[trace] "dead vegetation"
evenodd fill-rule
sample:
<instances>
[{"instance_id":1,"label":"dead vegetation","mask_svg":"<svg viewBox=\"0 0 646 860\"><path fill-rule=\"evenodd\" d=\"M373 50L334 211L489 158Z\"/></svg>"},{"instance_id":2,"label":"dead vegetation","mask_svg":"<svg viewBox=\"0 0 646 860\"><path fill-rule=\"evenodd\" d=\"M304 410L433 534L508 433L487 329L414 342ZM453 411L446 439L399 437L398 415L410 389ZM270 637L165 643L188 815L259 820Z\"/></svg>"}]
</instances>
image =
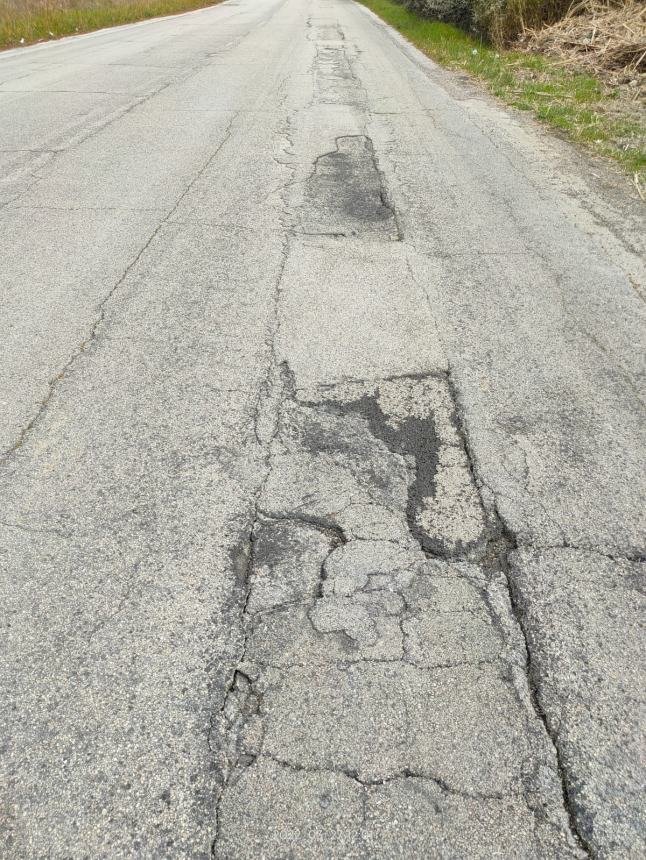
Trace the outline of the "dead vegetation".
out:
<instances>
[{"instance_id":1,"label":"dead vegetation","mask_svg":"<svg viewBox=\"0 0 646 860\"><path fill-rule=\"evenodd\" d=\"M180 13L216 3L221 0L0 0L0 49L16 47L63 36L160 16Z\"/></svg>"},{"instance_id":2,"label":"dead vegetation","mask_svg":"<svg viewBox=\"0 0 646 860\"><path fill-rule=\"evenodd\" d=\"M530 50L543 52L555 58L564 65L575 65L602 74L618 83L630 83L641 88L646 87L646 4L641 0L625 0L618 2L599 0L584 0L574 4L566 16L557 22L539 29L525 31L521 40L524 46Z\"/></svg>"},{"instance_id":3,"label":"dead vegetation","mask_svg":"<svg viewBox=\"0 0 646 860\"><path fill-rule=\"evenodd\" d=\"M646 134L644 130L644 118L646 114L646 4L641 0L581 0L574 4L563 18L555 23L536 29L526 29L519 40L520 46L531 52L540 52L555 60L562 68L590 73L598 80L610 97L604 100L597 108L626 129L625 140L618 134L615 140L620 149L646 151ZM634 184L643 201L646 197L643 182L644 170L638 168L634 174Z\"/></svg>"}]
</instances>

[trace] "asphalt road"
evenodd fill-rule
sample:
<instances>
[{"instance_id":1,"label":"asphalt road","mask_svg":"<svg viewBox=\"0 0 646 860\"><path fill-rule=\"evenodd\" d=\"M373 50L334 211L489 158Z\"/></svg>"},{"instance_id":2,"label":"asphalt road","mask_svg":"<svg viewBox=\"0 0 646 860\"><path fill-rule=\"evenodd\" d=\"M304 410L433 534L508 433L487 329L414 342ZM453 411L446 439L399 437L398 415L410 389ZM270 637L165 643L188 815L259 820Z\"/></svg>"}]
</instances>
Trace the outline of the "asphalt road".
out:
<instances>
[{"instance_id":1,"label":"asphalt road","mask_svg":"<svg viewBox=\"0 0 646 860\"><path fill-rule=\"evenodd\" d=\"M0 55L0 545L3 660L0 672L0 855L9 858L457 858L639 858L645 856L643 583L645 486L643 209L630 202L611 173L424 59L362 7L347 0L237 0L206 10Z\"/></svg>"}]
</instances>

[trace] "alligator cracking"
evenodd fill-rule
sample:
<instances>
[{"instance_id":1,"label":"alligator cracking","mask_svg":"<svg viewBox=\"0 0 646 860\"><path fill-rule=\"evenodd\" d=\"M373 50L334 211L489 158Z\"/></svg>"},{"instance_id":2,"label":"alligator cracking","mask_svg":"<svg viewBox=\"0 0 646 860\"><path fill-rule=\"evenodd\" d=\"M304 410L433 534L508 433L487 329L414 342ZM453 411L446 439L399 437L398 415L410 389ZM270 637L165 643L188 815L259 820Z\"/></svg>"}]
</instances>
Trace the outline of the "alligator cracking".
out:
<instances>
[{"instance_id":1,"label":"alligator cracking","mask_svg":"<svg viewBox=\"0 0 646 860\"><path fill-rule=\"evenodd\" d=\"M299 759L299 748L282 753L271 736L275 704L267 704L265 695L296 671L307 669L314 689L324 666L346 671L348 667L407 665L420 672L500 667L501 677L511 679L533 745L540 747L554 775L551 800L565 817L564 831L582 847L558 749L541 712L531 674L531 659L509 578L505 556L514 543L494 509L485 509L451 381L445 374L416 375L378 381L347 383L312 392L295 392L290 374L284 373L276 430L269 447L269 473L260 493L248 538L235 556L243 644L213 733L214 749L224 758L212 856L227 857L224 811L229 793L260 762L270 760L292 770L340 772L366 788L397 778L429 779L446 792L468 797L502 797L499 790L466 791L445 775L403 764L395 771L367 775L352 767L313 766ZM457 653L427 654L419 629L421 608L440 585L429 565L455 564L474 605L451 617L452 624L475 625L482 631L471 644L456 640ZM444 540L440 529L463 515L471 518L475 537L467 542L454 535ZM524 800L538 818L544 814L545 798L537 802L535 786L527 783ZM326 484L328 471L335 477Z\"/></svg>"},{"instance_id":2,"label":"alligator cracking","mask_svg":"<svg viewBox=\"0 0 646 860\"><path fill-rule=\"evenodd\" d=\"M500 801L513 795L475 773L472 786L454 769L407 759L410 749L397 747L394 763L365 764L372 754L352 736L351 764L333 756L340 714L326 714L325 674L335 673L334 691L347 678L344 708L363 720L362 701L354 701L364 673L370 673L382 699L397 701L406 693L394 680L403 669L423 701L428 678L447 671L469 707L471 672L508 701L524 731L509 734L509 744L520 743L517 759L527 756L533 764L513 789L534 816L534 829L557 834L572 856L580 856L582 846L557 743L541 711L532 675L531 657L506 558L515 545L488 496L483 496L450 373L436 373L342 383L299 392L286 365L276 383L281 391L262 394L275 414L275 430L265 442L268 471L257 496L248 535L233 555L238 645L222 707L213 720L210 746L220 762L213 858L239 856L240 828L271 828L272 820L262 821L264 796L252 782L267 763L301 774L336 773L352 780L363 792L364 814L359 826L360 856L370 856L363 843L369 790L397 779L429 780L445 794L471 800ZM367 241L402 241L402 233L370 138L366 135L337 136L334 149L319 156L301 187L301 200L289 202L299 183L285 187L285 206L296 227L288 233ZM314 100L352 105L363 98L344 43L316 48ZM420 706L418 701L406 705L400 733L408 735ZM333 726L335 731L319 750L313 723ZM435 705L432 697L422 709L421 734ZM271 363L275 368L277 321L271 345ZM245 781L251 781L252 791L235 800ZM483 745L491 722L482 714ZM369 733L370 743L391 741ZM236 802L240 803L242 819L236 820ZM485 759L501 752L493 745ZM460 732L460 716L450 732ZM341 39L337 30L322 35ZM313 701L321 714L306 708Z\"/></svg>"},{"instance_id":3,"label":"alligator cracking","mask_svg":"<svg viewBox=\"0 0 646 860\"><path fill-rule=\"evenodd\" d=\"M419 525L418 514L423 499L434 496L437 490L435 480L438 463L438 439L433 416L424 417L408 416L394 425L379 406L378 390L375 395L364 395L360 398L342 405L328 400L327 407L341 414L354 413L365 418L373 436L383 441L390 451L403 457L413 464L410 468L412 477L409 486L406 512L409 529L424 551L432 555L445 556L441 540L434 539Z\"/></svg>"}]
</instances>

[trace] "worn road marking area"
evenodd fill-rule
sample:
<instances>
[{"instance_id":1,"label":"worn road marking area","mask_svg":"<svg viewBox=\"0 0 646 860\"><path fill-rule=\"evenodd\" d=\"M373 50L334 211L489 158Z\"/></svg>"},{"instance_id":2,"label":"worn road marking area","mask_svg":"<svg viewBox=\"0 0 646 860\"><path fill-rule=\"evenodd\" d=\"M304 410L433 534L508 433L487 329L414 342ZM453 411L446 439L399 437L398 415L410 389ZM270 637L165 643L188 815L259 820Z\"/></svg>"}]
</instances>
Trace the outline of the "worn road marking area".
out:
<instances>
[{"instance_id":1,"label":"worn road marking area","mask_svg":"<svg viewBox=\"0 0 646 860\"><path fill-rule=\"evenodd\" d=\"M645 483L643 213L583 168L573 151L434 66L352 0L238 0L195 12L0 55L0 617L4 653L0 668L0 854L9 858L448 858L640 858L646 855L643 788Z\"/></svg>"}]
</instances>

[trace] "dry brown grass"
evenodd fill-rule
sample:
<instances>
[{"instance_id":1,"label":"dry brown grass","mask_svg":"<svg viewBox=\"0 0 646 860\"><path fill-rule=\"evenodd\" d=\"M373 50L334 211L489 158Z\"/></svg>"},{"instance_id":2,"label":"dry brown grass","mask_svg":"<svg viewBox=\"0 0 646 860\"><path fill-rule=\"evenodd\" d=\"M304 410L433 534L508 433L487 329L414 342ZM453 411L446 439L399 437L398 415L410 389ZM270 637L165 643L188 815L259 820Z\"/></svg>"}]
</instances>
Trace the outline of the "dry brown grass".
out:
<instances>
[{"instance_id":1,"label":"dry brown grass","mask_svg":"<svg viewBox=\"0 0 646 860\"><path fill-rule=\"evenodd\" d=\"M473 22L477 31L487 37L491 43L499 47L509 47L523 31L529 28L537 29L560 19L569 11L572 0L469 0L473 13Z\"/></svg>"},{"instance_id":2,"label":"dry brown grass","mask_svg":"<svg viewBox=\"0 0 646 860\"><path fill-rule=\"evenodd\" d=\"M0 13L3 15L12 15L15 17L19 17L36 14L46 11L57 10L65 10L95 7L109 5L124 5L127 0L106 0L102 2L90 0L0 0Z\"/></svg>"},{"instance_id":3,"label":"dry brown grass","mask_svg":"<svg viewBox=\"0 0 646 860\"><path fill-rule=\"evenodd\" d=\"M164 15L184 12L214 4L221 0L0 0L0 48L8 48L67 35Z\"/></svg>"},{"instance_id":4,"label":"dry brown grass","mask_svg":"<svg viewBox=\"0 0 646 860\"><path fill-rule=\"evenodd\" d=\"M575 4L562 20L537 30L526 30L524 41L527 48L544 52L566 64L574 64L634 80L646 75L646 4L641 0L624 0L620 2L610 2L602 0L583 0Z\"/></svg>"}]
</instances>

